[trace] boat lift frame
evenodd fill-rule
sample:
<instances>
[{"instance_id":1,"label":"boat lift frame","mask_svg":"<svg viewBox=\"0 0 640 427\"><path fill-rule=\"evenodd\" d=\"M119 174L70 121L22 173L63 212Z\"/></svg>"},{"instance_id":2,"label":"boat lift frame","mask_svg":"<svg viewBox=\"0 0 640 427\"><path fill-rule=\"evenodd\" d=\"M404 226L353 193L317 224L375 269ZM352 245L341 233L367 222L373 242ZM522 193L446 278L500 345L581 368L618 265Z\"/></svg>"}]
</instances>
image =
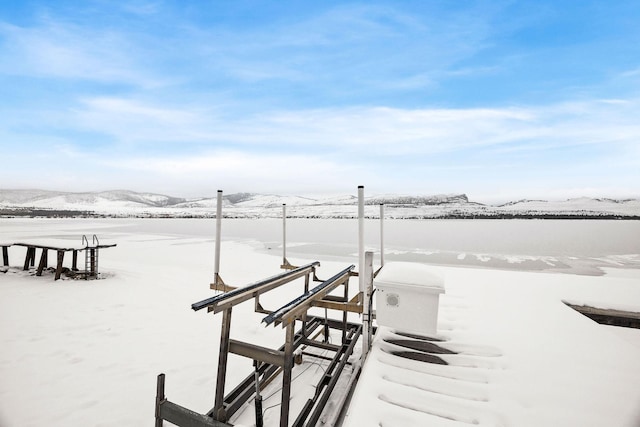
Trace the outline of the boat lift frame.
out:
<instances>
[{"instance_id":1,"label":"boat lift frame","mask_svg":"<svg viewBox=\"0 0 640 427\"><path fill-rule=\"evenodd\" d=\"M358 186L359 251L359 273L353 271L356 266L350 265L327 280L321 281L316 275L316 268L320 265L318 261L299 267L290 264L286 256L286 205L283 205L283 259L281 267L287 271L240 288L230 287L220 278L219 269L222 191L218 191L216 222L216 254L214 269L214 281L209 287L223 293L192 304L192 310L197 311L206 308L208 312L223 313L214 407L205 414L200 414L169 401L164 394L165 374L158 375L155 414L157 427L163 427L163 419L181 427L216 427L231 426L228 421L254 394L256 403L256 427L262 427L262 403L260 392L282 372L280 427L289 427L292 372L295 363L302 363L302 355L330 360L330 364L317 384L314 396L307 400L292 425L296 427L315 426L321 416L330 396L360 337L364 335L362 361L366 358L374 331L371 312L372 282L375 275L372 264L373 252L364 252L363 228L364 214L364 186ZM281 325L285 332L285 343L276 350L230 338L232 307L253 299L255 312L266 314L262 321L266 325ZM304 277L304 293L276 310L267 310L260 304L260 295ZM239 355L253 360L255 370L230 392L225 394L228 353ZM334 421L342 416L360 372L361 365L355 363L349 390L334 417ZM349 300L349 279L357 275L359 283L358 292ZM304 351L308 346L335 352L333 358ZM329 342L330 329L341 331L341 344L337 345ZM363 314L362 324L348 322L348 312ZM315 306L326 309L324 318L309 315L308 311ZM328 318L327 309L342 311L342 321ZM340 286L345 287L342 296L329 294ZM309 290L311 280L322 283ZM316 340L321 334L325 337L322 341ZM381 206L381 221L383 220L383 207ZM302 326L296 331L298 321Z\"/></svg>"},{"instance_id":2,"label":"boat lift frame","mask_svg":"<svg viewBox=\"0 0 640 427\"><path fill-rule=\"evenodd\" d=\"M349 279L356 274L352 271L356 266L351 265L309 290L311 280L319 281L314 271L321 264L317 261L192 304L192 310L197 311L204 309L215 314L223 312L214 407L204 415L189 410L167 400L164 394L164 374L158 375L158 392L156 402L156 427L162 426L162 419L187 427L224 426L235 413L255 394L259 399L259 392L282 372L282 389L280 427L289 426L292 370L297 359L300 364L302 355L314 357L314 353L296 352L300 348L314 347L335 352L329 366L317 385L315 395L308 400L292 425L296 426L315 425L343 369L347 364L363 329L363 325L347 322L347 312L362 313L362 305L356 303L357 297L349 301ZM266 325L281 325L285 332L285 343L277 350L229 338L233 307L253 299L255 312L267 314L262 321ZM259 296L304 276L304 294L273 311L265 310L259 302ZM227 360L230 352L253 360L256 370L226 395ZM307 315L312 306L343 311L342 321ZM328 343L328 336L330 329L342 331L342 340L340 345ZM341 286L345 287L342 296L328 294ZM325 336L322 341L316 340L321 334ZM301 323L300 328L296 330L296 323Z\"/></svg>"}]
</instances>

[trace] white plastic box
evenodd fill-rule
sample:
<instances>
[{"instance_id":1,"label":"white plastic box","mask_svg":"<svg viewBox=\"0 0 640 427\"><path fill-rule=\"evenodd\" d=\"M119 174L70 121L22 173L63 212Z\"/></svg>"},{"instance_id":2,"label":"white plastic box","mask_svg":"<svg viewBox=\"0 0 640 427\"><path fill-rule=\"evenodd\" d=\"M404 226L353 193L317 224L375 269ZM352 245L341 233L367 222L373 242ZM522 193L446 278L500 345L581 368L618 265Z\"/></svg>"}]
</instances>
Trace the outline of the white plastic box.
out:
<instances>
[{"instance_id":1,"label":"white plastic box","mask_svg":"<svg viewBox=\"0 0 640 427\"><path fill-rule=\"evenodd\" d=\"M432 336L437 333L437 324L439 301L439 295L445 292L443 280L438 276L433 274L427 265L418 263L400 262L393 262L384 265L374 280L374 285L376 289L376 317L378 325L389 327L401 332Z\"/></svg>"}]
</instances>

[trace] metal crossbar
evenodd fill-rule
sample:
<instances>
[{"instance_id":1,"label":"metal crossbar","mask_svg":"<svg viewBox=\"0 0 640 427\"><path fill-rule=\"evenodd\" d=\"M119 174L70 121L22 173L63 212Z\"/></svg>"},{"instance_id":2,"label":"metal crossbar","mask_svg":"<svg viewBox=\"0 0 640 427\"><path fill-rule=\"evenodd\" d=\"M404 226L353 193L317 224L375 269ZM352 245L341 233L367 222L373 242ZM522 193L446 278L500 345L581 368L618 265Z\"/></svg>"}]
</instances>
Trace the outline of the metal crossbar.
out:
<instances>
[{"instance_id":1,"label":"metal crossbar","mask_svg":"<svg viewBox=\"0 0 640 427\"><path fill-rule=\"evenodd\" d=\"M275 322L285 324L291 321L299 312L304 311L309 308L314 300L318 300L342 283L350 277L350 273L356 266L351 265L329 279L297 298L286 304L272 313L263 318L262 322L267 326Z\"/></svg>"},{"instance_id":2,"label":"metal crossbar","mask_svg":"<svg viewBox=\"0 0 640 427\"><path fill-rule=\"evenodd\" d=\"M205 308L212 307L215 313L253 298L261 293L265 292L283 284L308 274L321 264L316 261L309 264L302 266L290 271L278 274L263 280L258 281L248 285L192 304L191 308L195 311Z\"/></svg>"}]
</instances>

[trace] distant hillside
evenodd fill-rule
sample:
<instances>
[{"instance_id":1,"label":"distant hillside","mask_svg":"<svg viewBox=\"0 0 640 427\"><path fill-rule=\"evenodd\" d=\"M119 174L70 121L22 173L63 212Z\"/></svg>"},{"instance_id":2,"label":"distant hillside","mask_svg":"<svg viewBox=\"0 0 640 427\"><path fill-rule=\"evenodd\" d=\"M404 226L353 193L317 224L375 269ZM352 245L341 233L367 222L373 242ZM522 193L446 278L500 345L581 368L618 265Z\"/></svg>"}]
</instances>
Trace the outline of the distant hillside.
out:
<instances>
[{"instance_id":1,"label":"distant hillside","mask_svg":"<svg viewBox=\"0 0 640 427\"><path fill-rule=\"evenodd\" d=\"M87 192L79 193L46 191L42 190L0 190L0 204L9 205L15 205L41 207L62 208L70 205L77 206L97 206L107 204L111 202L119 204L127 204L131 206L138 206L161 207L170 206L185 202L187 199L151 193L138 193L126 190L118 190L99 192Z\"/></svg>"},{"instance_id":2,"label":"distant hillside","mask_svg":"<svg viewBox=\"0 0 640 427\"><path fill-rule=\"evenodd\" d=\"M407 196L395 195L375 196L366 200L366 204L404 205L438 205L455 203L462 204L469 203L468 197L464 194L458 195L445 195L423 196Z\"/></svg>"},{"instance_id":3,"label":"distant hillside","mask_svg":"<svg viewBox=\"0 0 640 427\"><path fill-rule=\"evenodd\" d=\"M385 217L403 219L452 218L568 218L640 219L640 199L579 198L562 201L529 200L525 199L497 205L488 205L470 201L465 194L456 194L424 196L385 194L365 197L365 216L372 218L379 216L378 205L385 204ZM215 197L189 199L153 193L141 193L125 190L74 193L37 190L0 190L0 216L87 216L142 217L211 217L215 215L217 201ZM237 218L281 218L283 204L287 204L287 216L296 218L354 218L357 214L357 197L353 195L338 195L315 198L309 197L251 193L236 193L223 196L223 216Z\"/></svg>"}]
</instances>

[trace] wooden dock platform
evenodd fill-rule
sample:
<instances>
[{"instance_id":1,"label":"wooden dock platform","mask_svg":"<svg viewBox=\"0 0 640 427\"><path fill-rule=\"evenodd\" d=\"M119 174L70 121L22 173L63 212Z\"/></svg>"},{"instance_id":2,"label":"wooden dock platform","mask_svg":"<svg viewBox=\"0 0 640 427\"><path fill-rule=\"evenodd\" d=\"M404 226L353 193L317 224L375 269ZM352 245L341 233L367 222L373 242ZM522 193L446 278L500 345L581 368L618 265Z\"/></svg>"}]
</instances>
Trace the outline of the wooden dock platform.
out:
<instances>
[{"instance_id":1,"label":"wooden dock platform","mask_svg":"<svg viewBox=\"0 0 640 427\"><path fill-rule=\"evenodd\" d=\"M587 305L578 305L565 302L566 305L598 323L607 325L640 329L640 313L616 309L608 309L595 307Z\"/></svg>"},{"instance_id":2,"label":"wooden dock platform","mask_svg":"<svg viewBox=\"0 0 640 427\"><path fill-rule=\"evenodd\" d=\"M35 266L36 256L36 251L40 250L40 256L36 272L36 276L41 276L44 269L48 268L49 260L49 251L56 251L55 277L54 280L59 280L62 274L65 255L68 252L72 252L72 262L71 271L78 272L78 274L84 274L86 278L98 276L98 266L99 250L102 249L116 246L116 244L100 244L94 235L93 245L89 245L87 237L83 236L82 245L76 246L61 246L56 244L46 243L25 242L7 243L0 243L2 247L3 266L9 267L9 247L26 247L26 253L22 269L26 271ZM78 253L85 251L85 263L83 271L78 268Z\"/></svg>"}]
</instances>

